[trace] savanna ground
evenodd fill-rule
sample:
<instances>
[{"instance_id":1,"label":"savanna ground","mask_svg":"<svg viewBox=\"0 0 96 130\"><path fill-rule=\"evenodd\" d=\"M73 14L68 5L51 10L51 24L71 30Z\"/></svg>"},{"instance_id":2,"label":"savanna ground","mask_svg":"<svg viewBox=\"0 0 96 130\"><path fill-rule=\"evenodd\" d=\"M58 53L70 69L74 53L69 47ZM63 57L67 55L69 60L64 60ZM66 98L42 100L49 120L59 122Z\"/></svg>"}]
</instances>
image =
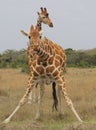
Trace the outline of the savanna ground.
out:
<instances>
[{"instance_id":1,"label":"savanna ground","mask_svg":"<svg viewBox=\"0 0 96 130\"><path fill-rule=\"evenodd\" d=\"M52 97L52 91L51 86L46 86L42 105L41 114L42 114L40 120L36 121L34 119L36 111L36 103L28 104L27 104L20 109L12 119L12 121L6 125L0 127L0 130L96 130L96 68L91 69L83 69L69 68L68 67L66 75L65 73L66 80L66 84L68 88L68 94L72 100L75 107L78 113L84 122L85 123L80 124L77 120L73 113L71 111L66 105L65 100L62 98L64 114L63 116L60 116L57 111L52 112L52 106L53 102ZM27 74L23 73L22 73L20 69L0 69L0 122L2 122L14 109L25 92L27 84L28 76Z\"/></svg>"}]
</instances>

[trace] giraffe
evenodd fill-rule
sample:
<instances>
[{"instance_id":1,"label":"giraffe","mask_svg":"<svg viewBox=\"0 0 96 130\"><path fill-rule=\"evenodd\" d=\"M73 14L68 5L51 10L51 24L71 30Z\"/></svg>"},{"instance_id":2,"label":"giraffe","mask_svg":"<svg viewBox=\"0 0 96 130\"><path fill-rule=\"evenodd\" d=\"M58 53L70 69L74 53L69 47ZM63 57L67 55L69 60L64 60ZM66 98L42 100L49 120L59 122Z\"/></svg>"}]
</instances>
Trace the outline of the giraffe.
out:
<instances>
[{"instance_id":1,"label":"giraffe","mask_svg":"<svg viewBox=\"0 0 96 130\"><path fill-rule=\"evenodd\" d=\"M38 16L37 22L37 26L41 29L39 30L42 30L42 23L46 24L50 27L53 27L53 23L51 21L49 17L49 15L46 8L41 7L41 12L37 12Z\"/></svg>"},{"instance_id":2,"label":"giraffe","mask_svg":"<svg viewBox=\"0 0 96 130\"><path fill-rule=\"evenodd\" d=\"M49 27L53 27L53 23L52 23L50 18L49 17L49 13L48 13L46 8L41 7L40 10L41 8L41 12L37 12L38 16L37 21L37 25L39 29L40 32L42 29L42 23L43 23L49 26ZM22 33L27 36L27 32L22 30ZM40 35L40 37L41 37L41 36Z\"/></svg>"},{"instance_id":3,"label":"giraffe","mask_svg":"<svg viewBox=\"0 0 96 130\"><path fill-rule=\"evenodd\" d=\"M46 8L41 7L40 10L41 8L41 12L37 12L38 16L37 21L37 25L41 32L42 28L42 23L46 24L50 27L53 27L53 23L51 21L49 17L49 15ZM52 84L52 89L53 93L52 91L53 97L53 105L52 110L53 108L52 112L54 109L54 107L57 111L58 100L56 94L56 86L55 82L53 83ZM28 103L31 103L32 99L32 91L31 91L28 98ZM33 97L34 95L33 100L35 103L36 101L36 96L34 91ZM26 35L28 34L26 32L22 30L22 32L25 36ZM38 85L38 82L35 86L36 89ZM28 56L28 60L30 60L29 55ZM32 55L33 53L31 48L31 50ZM29 66L30 69L30 64L28 64ZM41 35L40 37L42 37ZM34 60L36 60L35 58ZM30 36L29 37L30 39ZM29 50L29 47L28 48ZM34 58L34 55L33 56Z\"/></svg>"},{"instance_id":4,"label":"giraffe","mask_svg":"<svg viewBox=\"0 0 96 130\"><path fill-rule=\"evenodd\" d=\"M36 57L38 60L33 62L31 67L30 68L30 74L26 91L24 95L19 102L17 106L10 116L6 119L5 120L3 123L8 123L14 115L21 107L22 106L27 102L29 93L37 82L40 82L40 94L39 105L37 111L36 116L40 116L40 109L43 96L44 92L44 82L45 84L47 79L51 84L54 81L62 91L62 93L64 97L67 104L74 114L78 120L78 121L82 122L81 118L80 118L75 109L72 102L67 93L67 89L65 83L64 71L64 67L66 59L66 55L61 47L55 43L45 37L42 39L40 39L40 31L37 25L34 29L34 26L31 26L30 29L30 33L28 33L28 38L30 35L30 41L29 39L30 44L30 48L34 49L34 53L37 54ZM30 54L30 59L31 57L31 52Z\"/></svg>"}]
</instances>

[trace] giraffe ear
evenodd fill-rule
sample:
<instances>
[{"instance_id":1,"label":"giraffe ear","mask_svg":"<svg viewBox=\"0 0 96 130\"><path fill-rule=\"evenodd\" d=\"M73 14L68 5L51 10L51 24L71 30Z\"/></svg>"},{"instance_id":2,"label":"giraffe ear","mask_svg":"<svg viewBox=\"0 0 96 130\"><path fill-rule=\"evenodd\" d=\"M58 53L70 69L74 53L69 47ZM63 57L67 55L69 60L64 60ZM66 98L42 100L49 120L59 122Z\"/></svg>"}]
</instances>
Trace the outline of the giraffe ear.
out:
<instances>
[{"instance_id":1,"label":"giraffe ear","mask_svg":"<svg viewBox=\"0 0 96 130\"><path fill-rule=\"evenodd\" d=\"M21 33L26 36L29 36L29 33L28 33L23 30L21 30Z\"/></svg>"},{"instance_id":2,"label":"giraffe ear","mask_svg":"<svg viewBox=\"0 0 96 130\"><path fill-rule=\"evenodd\" d=\"M37 12L38 15L41 15L39 14L41 13Z\"/></svg>"},{"instance_id":3,"label":"giraffe ear","mask_svg":"<svg viewBox=\"0 0 96 130\"><path fill-rule=\"evenodd\" d=\"M34 31L34 27L35 26L31 25L30 30L30 32Z\"/></svg>"}]
</instances>

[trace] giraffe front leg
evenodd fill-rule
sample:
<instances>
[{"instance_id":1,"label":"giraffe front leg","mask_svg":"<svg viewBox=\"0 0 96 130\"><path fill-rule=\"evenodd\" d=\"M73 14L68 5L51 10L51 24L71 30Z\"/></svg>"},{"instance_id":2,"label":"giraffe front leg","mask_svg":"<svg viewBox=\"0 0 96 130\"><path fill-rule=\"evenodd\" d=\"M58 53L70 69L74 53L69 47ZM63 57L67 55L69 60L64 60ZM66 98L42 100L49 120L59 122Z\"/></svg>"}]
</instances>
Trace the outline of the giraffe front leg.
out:
<instances>
[{"instance_id":1,"label":"giraffe front leg","mask_svg":"<svg viewBox=\"0 0 96 130\"><path fill-rule=\"evenodd\" d=\"M19 103L15 109L10 115L7 119L5 119L2 123L6 124L6 123L10 122L10 121L15 114L21 107L22 106L27 102L27 99L31 90L34 85L34 82L30 76L28 83L28 86L25 94L21 99ZM30 83L32 84L29 84Z\"/></svg>"},{"instance_id":2,"label":"giraffe front leg","mask_svg":"<svg viewBox=\"0 0 96 130\"><path fill-rule=\"evenodd\" d=\"M75 109L71 100L68 96L67 93L65 84L64 77L63 77L59 79L59 83L62 83L60 85L62 89L62 92L67 104L74 114L79 121L82 122L82 121Z\"/></svg>"},{"instance_id":3,"label":"giraffe front leg","mask_svg":"<svg viewBox=\"0 0 96 130\"><path fill-rule=\"evenodd\" d=\"M42 100L44 93L44 88L45 90L44 86L44 82L41 82L40 85L40 90L38 98L37 110L35 118L36 120L40 118L40 111Z\"/></svg>"}]
</instances>

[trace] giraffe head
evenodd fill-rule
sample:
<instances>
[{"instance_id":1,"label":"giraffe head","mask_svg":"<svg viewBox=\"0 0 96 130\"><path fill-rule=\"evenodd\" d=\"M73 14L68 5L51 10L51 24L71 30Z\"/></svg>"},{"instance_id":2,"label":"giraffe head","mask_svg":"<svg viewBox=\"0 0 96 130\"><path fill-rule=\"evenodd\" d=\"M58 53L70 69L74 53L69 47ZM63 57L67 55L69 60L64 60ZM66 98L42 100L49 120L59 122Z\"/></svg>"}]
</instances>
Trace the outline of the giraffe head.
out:
<instances>
[{"instance_id":1,"label":"giraffe head","mask_svg":"<svg viewBox=\"0 0 96 130\"><path fill-rule=\"evenodd\" d=\"M53 23L51 21L49 17L49 15L46 8L42 8L41 6L41 12L37 12L38 16L39 16L38 19L39 21L45 23L43 24L47 24L49 27L53 27Z\"/></svg>"},{"instance_id":2,"label":"giraffe head","mask_svg":"<svg viewBox=\"0 0 96 130\"><path fill-rule=\"evenodd\" d=\"M38 44L41 38L41 33L43 32L39 30L41 29L37 26L33 27L35 26L31 25L30 30L30 32L29 33L22 30L21 31L23 34L29 38L29 41L30 45L34 45Z\"/></svg>"}]
</instances>

